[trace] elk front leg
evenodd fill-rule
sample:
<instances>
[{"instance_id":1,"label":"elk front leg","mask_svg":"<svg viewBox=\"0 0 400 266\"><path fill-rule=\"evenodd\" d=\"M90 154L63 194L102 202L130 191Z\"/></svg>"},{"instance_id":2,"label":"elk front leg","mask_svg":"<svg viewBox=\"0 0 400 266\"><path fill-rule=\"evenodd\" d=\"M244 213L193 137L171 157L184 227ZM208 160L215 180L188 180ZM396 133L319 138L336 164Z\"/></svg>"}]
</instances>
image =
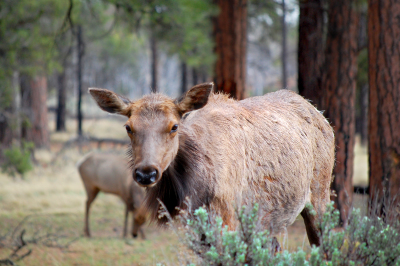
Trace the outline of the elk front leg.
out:
<instances>
[{"instance_id":1,"label":"elk front leg","mask_svg":"<svg viewBox=\"0 0 400 266\"><path fill-rule=\"evenodd\" d=\"M125 215L124 224L123 233L123 237L126 238L127 236L127 225L128 215L129 211L128 204L126 204Z\"/></svg>"}]
</instances>

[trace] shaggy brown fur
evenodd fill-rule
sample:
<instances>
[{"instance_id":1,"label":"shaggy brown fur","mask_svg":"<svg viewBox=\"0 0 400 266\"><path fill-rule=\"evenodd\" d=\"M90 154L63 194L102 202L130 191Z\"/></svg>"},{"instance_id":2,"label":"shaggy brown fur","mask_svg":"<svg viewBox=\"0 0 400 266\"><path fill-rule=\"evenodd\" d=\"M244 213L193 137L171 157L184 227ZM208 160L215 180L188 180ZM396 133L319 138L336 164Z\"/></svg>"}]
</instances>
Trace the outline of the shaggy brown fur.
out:
<instances>
[{"instance_id":1,"label":"shaggy brown fur","mask_svg":"<svg viewBox=\"0 0 400 266\"><path fill-rule=\"evenodd\" d=\"M89 213L90 207L99 192L110 193L119 196L126 205L123 236L127 237L127 227L128 213L132 212L133 219L132 224L132 236L135 238L140 230L143 239L145 236L141 226L146 222L146 212L143 203L145 191L134 182L128 169L128 163L124 157L112 154L102 153L89 153L78 162L77 166L87 194L86 210L85 215L85 225L84 230L85 236L90 237L89 220Z\"/></svg>"},{"instance_id":2,"label":"shaggy brown fur","mask_svg":"<svg viewBox=\"0 0 400 266\"><path fill-rule=\"evenodd\" d=\"M330 187L332 170L334 163L334 136L332 128L324 117L307 101L295 93L288 90L284 90L238 101L229 98L225 95L210 93L213 84L201 84L192 88L182 100L175 102L166 96L159 94L148 95L133 103L127 103L112 92L100 89L90 89L90 92L103 110L127 115L129 119L126 124L133 133L128 133L132 142L132 166L134 171L146 167L157 170L157 179L147 187L146 203L155 220L159 209L158 197L164 203L172 216L179 214L175 207L184 208L184 197L190 197L193 209L203 205L219 214L231 230L237 226L234 211L235 207L255 201L259 203L262 225L273 234L279 233L292 223L300 212L304 218L310 243L318 245L319 241L315 216L304 207L311 202L318 215L321 215L330 199ZM180 126L176 132L170 127L175 124ZM110 93L115 100L110 100ZM162 224L166 220L159 220Z\"/></svg>"}]
</instances>

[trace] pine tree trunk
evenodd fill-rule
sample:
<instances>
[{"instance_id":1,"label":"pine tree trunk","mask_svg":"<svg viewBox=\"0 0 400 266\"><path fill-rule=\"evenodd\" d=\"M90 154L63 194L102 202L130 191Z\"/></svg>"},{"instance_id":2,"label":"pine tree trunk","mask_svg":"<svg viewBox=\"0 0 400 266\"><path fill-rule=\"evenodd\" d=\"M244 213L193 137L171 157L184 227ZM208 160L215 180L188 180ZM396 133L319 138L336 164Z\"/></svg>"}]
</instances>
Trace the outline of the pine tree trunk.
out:
<instances>
[{"instance_id":1,"label":"pine tree trunk","mask_svg":"<svg viewBox=\"0 0 400 266\"><path fill-rule=\"evenodd\" d=\"M158 59L157 42L155 37L153 36L152 36L150 41L151 51L151 80L152 78L151 87L151 91L154 93L158 91Z\"/></svg>"},{"instance_id":2,"label":"pine tree trunk","mask_svg":"<svg viewBox=\"0 0 400 266\"><path fill-rule=\"evenodd\" d=\"M33 78L25 74L21 74L20 78L21 98L21 109L24 116L22 124L22 138L27 141L33 141L36 148L48 147L49 145L48 123L47 108L47 79L43 76L37 76Z\"/></svg>"},{"instance_id":3,"label":"pine tree trunk","mask_svg":"<svg viewBox=\"0 0 400 266\"><path fill-rule=\"evenodd\" d=\"M82 89L83 67L84 45L84 43L82 33L82 27L80 24L78 27L77 38L77 42L78 66L77 70L78 88L77 110L77 114L78 130L77 132L79 137L82 135L82 122L83 118L81 105L82 103Z\"/></svg>"},{"instance_id":4,"label":"pine tree trunk","mask_svg":"<svg viewBox=\"0 0 400 266\"><path fill-rule=\"evenodd\" d=\"M399 78L400 68L400 26L398 18L400 17L400 3L397 1L373 0L369 0L368 28L369 72L369 123L368 132L369 132L370 194L371 199L381 198L383 191L389 192L392 199L396 196L396 204L400 203L400 89L400 82Z\"/></svg>"},{"instance_id":5,"label":"pine tree trunk","mask_svg":"<svg viewBox=\"0 0 400 266\"><path fill-rule=\"evenodd\" d=\"M368 118L368 84L364 84L360 89L359 101L360 111L359 123L360 125L360 136L362 146L367 144L368 132L368 122L367 124Z\"/></svg>"},{"instance_id":6,"label":"pine tree trunk","mask_svg":"<svg viewBox=\"0 0 400 266\"><path fill-rule=\"evenodd\" d=\"M215 67L215 76L214 78L216 87L215 90L224 92L229 94L236 99L243 99L245 95L246 63L247 25L247 0L215 0L216 5L219 7L220 11L219 15L214 20L215 52L217 56Z\"/></svg>"},{"instance_id":7,"label":"pine tree trunk","mask_svg":"<svg viewBox=\"0 0 400 266\"><path fill-rule=\"evenodd\" d=\"M282 73L282 87L283 89L287 89L287 59L286 61L287 55L287 42L286 15L286 7L285 0L282 0L281 4L282 10L281 24L282 30L282 40L281 49L282 49L281 53Z\"/></svg>"},{"instance_id":8,"label":"pine tree trunk","mask_svg":"<svg viewBox=\"0 0 400 266\"><path fill-rule=\"evenodd\" d=\"M345 0L329 0L328 23L329 23L327 37L325 57L325 63L322 78L322 84L323 96L322 109L326 110L325 115L333 127L335 132L336 150L336 165L333 171L334 179L332 184L332 188L336 193L337 196L332 198L340 212L341 221L346 224L353 198L353 168L355 133L355 107L357 60L357 41L358 15L353 8L355 1Z\"/></svg>"},{"instance_id":9,"label":"pine tree trunk","mask_svg":"<svg viewBox=\"0 0 400 266\"><path fill-rule=\"evenodd\" d=\"M60 132L61 131L65 131L66 129L66 104L67 82L67 75L66 71L68 66L69 56L71 55L72 51L72 46L69 46L65 54L62 59L62 70L57 76L57 82L58 88L57 93L58 103L56 117L56 131ZM60 54L64 54L63 53L62 49L59 49ZM61 41L66 41L64 37Z\"/></svg>"},{"instance_id":10,"label":"pine tree trunk","mask_svg":"<svg viewBox=\"0 0 400 266\"><path fill-rule=\"evenodd\" d=\"M185 62L182 62L181 65L181 95L184 95L186 93L187 87L187 66Z\"/></svg>"},{"instance_id":11,"label":"pine tree trunk","mask_svg":"<svg viewBox=\"0 0 400 266\"><path fill-rule=\"evenodd\" d=\"M321 84L321 67L323 63L324 56L323 45L324 38L323 33L324 24L323 19L323 9L322 0L301 0L300 5L299 32L298 53L298 90L300 94L310 101L321 111L321 99L322 95Z\"/></svg>"},{"instance_id":12,"label":"pine tree trunk","mask_svg":"<svg viewBox=\"0 0 400 266\"><path fill-rule=\"evenodd\" d=\"M198 73L196 68L194 66L192 69L192 85L194 86L198 84L199 84L198 79Z\"/></svg>"},{"instance_id":13,"label":"pine tree trunk","mask_svg":"<svg viewBox=\"0 0 400 266\"><path fill-rule=\"evenodd\" d=\"M56 116L56 131L60 132L61 131L65 131L66 129L65 122L66 124L66 74L65 67L62 72L57 75L58 89L58 104Z\"/></svg>"}]
</instances>

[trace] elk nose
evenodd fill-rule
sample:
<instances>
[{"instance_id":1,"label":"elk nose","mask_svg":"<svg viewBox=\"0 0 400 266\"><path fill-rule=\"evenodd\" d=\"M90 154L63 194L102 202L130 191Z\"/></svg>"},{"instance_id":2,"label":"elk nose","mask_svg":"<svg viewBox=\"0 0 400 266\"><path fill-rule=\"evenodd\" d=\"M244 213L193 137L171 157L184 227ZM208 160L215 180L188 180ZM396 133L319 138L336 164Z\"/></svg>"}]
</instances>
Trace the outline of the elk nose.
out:
<instances>
[{"instance_id":1,"label":"elk nose","mask_svg":"<svg viewBox=\"0 0 400 266\"><path fill-rule=\"evenodd\" d=\"M158 172L155 168L152 168L142 169L139 168L135 170L135 178L138 183L144 186L147 186L152 184L155 183L157 178Z\"/></svg>"}]
</instances>

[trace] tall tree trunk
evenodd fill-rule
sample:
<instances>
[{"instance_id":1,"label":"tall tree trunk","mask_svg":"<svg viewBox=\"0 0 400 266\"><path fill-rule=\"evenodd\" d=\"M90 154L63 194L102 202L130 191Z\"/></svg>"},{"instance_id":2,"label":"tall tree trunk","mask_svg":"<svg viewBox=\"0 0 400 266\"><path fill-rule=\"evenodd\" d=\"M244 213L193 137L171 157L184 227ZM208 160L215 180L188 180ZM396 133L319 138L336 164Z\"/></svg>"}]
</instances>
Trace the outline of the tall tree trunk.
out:
<instances>
[{"instance_id":1,"label":"tall tree trunk","mask_svg":"<svg viewBox=\"0 0 400 266\"><path fill-rule=\"evenodd\" d=\"M321 110L321 99L322 95L321 82L321 68L323 63L324 55L323 44L324 40L323 31L324 26L323 5L323 0L302 0L300 3L299 30L298 55L298 92L307 99L311 100L316 107Z\"/></svg>"},{"instance_id":2,"label":"tall tree trunk","mask_svg":"<svg viewBox=\"0 0 400 266\"><path fill-rule=\"evenodd\" d=\"M61 72L57 74L58 95L58 103L56 117L56 131L60 132L61 131L65 131L66 129L66 89L67 91L66 82L66 70L68 66L68 61L72 51L72 46L69 46L67 51L65 55L62 59L62 68L63 68ZM61 49L60 49L59 53L62 53ZM65 41L65 39L62 40Z\"/></svg>"},{"instance_id":3,"label":"tall tree trunk","mask_svg":"<svg viewBox=\"0 0 400 266\"><path fill-rule=\"evenodd\" d=\"M245 95L246 62L247 24L247 0L214 0L220 10L218 17L214 19L215 52L217 56L215 67L215 79L216 91L221 91L229 94L236 99L242 99Z\"/></svg>"},{"instance_id":4,"label":"tall tree trunk","mask_svg":"<svg viewBox=\"0 0 400 266\"><path fill-rule=\"evenodd\" d=\"M188 81L187 83L187 66L185 62L182 62L181 65L181 95L184 95L186 93Z\"/></svg>"},{"instance_id":5,"label":"tall tree trunk","mask_svg":"<svg viewBox=\"0 0 400 266\"><path fill-rule=\"evenodd\" d=\"M355 135L355 107L357 60L357 43L358 15L353 8L355 1L347 0L329 0L328 22L329 24L328 28L325 57L325 66L322 78L323 100L322 109L326 110L325 115L331 123L335 131L336 151L336 165L333 171L334 179L332 185L332 189L336 192L337 196L332 198L340 212L341 221L346 225L353 198L353 183L352 185Z\"/></svg>"},{"instance_id":6,"label":"tall tree trunk","mask_svg":"<svg viewBox=\"0 0 400 266\"><path fill-rule=\"evenodd\" d=\"M78 26L77 35L77 45L78 63L77 72L78 86L77 113L77 121L78 125L77 130L78 136L82 136L82 122L83 118L81 106L82 100L82 87L83 67L84 45L84 43L82 33L82 26L80 25Z\"/></svg>"},{"instance_id":7,"label":"tall tree trunk","mask_svg":"<svg viewBox=\"0 0 400 266\"><path fill-rule=\"evenodd\" d=\"M59 72L57 76L58 94L58 104L56 116L56 131L60 132L61 131L65 131L66 129L65 122L66 124L66 74L65 67L60 74Z\"/></svg>"},{"instance_id":8,"label":"tall tree trunk","mask_svg":"<svg viewBox=\"0 0 400 266\"><path fill-rule=\"evenodd\" d=\"M151 91L154 93L158 91L158 56L157 41L154 35L153 34L150 41L151 51L151 80L152 78L151 87Z\"/></svg>"},{"instance_id":9,"label":"tall tree trunk","mask_svg":"<svg viewBox=\"0 0 400 266\"><path fill-rule=\"evenodd\" d=\"M365 145L367 144L368 132L368 122L367 124L368 118L368 84L364 84L360 89L359 100L360 113L359 120L359 130L360 134L361 144Z\"/></svg>"},{"instance_id":10,"label":"tall tree trunk","mask_svg":"<svg viewBox=\"0 0 400 266\"><path fill-rule=\"evenodd\" d=\"M369 0L368 29L369 73L369 139L370 195L371 199L382 198L384 190L391 195L392 199L396 196L396 204L400 203L400 99L400 82L399 78L400 68L400 44L399 40L400 36L400 27L398 18L400 17L400 3L397 1L373 0Z\"/></svg>"},{"instance_id":11,"label":"tall tree trunk","mask_svg":"<svg viewBox=\"0 0 400 266\"><path fill-rule=\"evenodd\" d=\"M194 66L192 69L192 85L194 86L198 84L199 84L198 79L198 72L196 68Z\"/></svg>"},{"instance_id":12,"label":"tall tree trunk","mask_svg":"<svg viewBox=\"0 0 400 266\"><path fill-rule=\"evenodd\" d=\"M21 109L24 116L24 120L22 123L22 130L21 137L25 140L34 142L36 148L49 147L48 121L47 110L47 79L43 76L37 76L33 78L26 74L21 74L20 77L21 99Z\"/></svg>"},{"instance_id":13,"label":"tall tree trunk","mask_svg":"<svg viewBox=\"0 0 400 266\"><path fill-rule=\"evenodd\" d=\"M282 49L281 53L282 73L282 88L286 89L287 87L287 38L286 18L286 7L285 0L282 0L281 4L282 12L281 22L282 32L282 40L281 49Z\"/></svg>"}]
</instances>

